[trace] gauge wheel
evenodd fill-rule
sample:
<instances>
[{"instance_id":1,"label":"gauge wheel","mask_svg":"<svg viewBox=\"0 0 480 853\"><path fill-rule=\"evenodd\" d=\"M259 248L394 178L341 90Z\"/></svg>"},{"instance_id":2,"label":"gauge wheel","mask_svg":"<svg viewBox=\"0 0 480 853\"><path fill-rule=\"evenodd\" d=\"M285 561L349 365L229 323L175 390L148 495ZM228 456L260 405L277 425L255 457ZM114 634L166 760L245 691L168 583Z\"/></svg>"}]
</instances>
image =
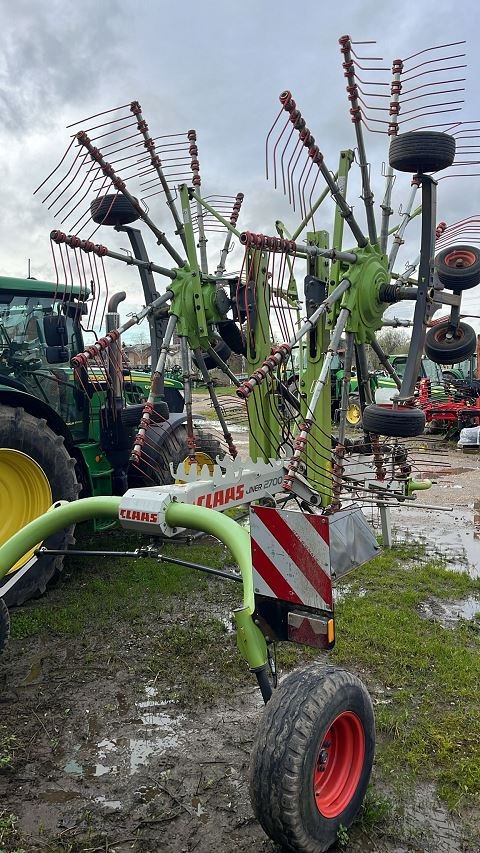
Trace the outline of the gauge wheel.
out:
<instances>
[{"instance_id":1,"label":"gauge wheel","mask_svg":"<svg viewBox=\"0 0 480 853\"><path fill-rule=\"evenodd\" d=\"M0 545L31 521L44 513L58 500L73 500L78 497L79 487L75 470L75 460L71 458L65 446L63 437L56 434L43 419L37 418L23 409L2 405L0 409L0 504L11 508L11 512L0 515ZM33 564L10 590L3 595L7 606L19 605L28 599L44 593L48 584L63 567L63 557L46 555L37 558ZM63 549L74 542L72 527L52 535L44 544L53 549ZM15 564L6 578L21 568L33 557L37 544Z\"/></svg>"},{"instance_id":2,"label":"gauge wheel","mask_svg":"<svg viewBox=\"0 0 480 853\"><path fill-rule=\"evenodd\" d=\"M454 160L456 146L454 137L444 133L433 131L413 131L398 135L392 138L389 150L389 160L391 167L397 170L411 173L426 172L436 172L451 166Z\"/></svg>"},{"instance_id":3,"label":"gauge wheel","mask_svg":"<svg viewBox=\"0 0 480 853\"><path fill-rule=\"evenodd\" d=\"M255 814L268 836L284 850L300 853L321 853L334 845L340 827L350 828L363 802L372 768L375 744L375 725L371 699L363 683L355 675L335 667L315 664L289 675L275 692L264 710L254 742L250 765L250 794Z\"/></svg>"},{"instance_id":4,"label":"gauge wheel","mask_svg":"<svg viewBox=\"0 0 480 853\"><path fill-rule=\"evenodd\" d=\"M90 205L90 211L92 219L96 224L111 226L122 226L134 222L140 218L138 213L126 196L121 193L100 196L92 201Z\"/></svg>"},{"instance_id":5,"label":"gauge wheel","mask_svg":"<svg viewBox=\"0 0 480 853\"><path fill-rule=\"evenodd\" d=\"M420 408L400 407L395 408L383 407L375 404L371 404L365 407L363 414L363 428L366 432L391 437L413 437L423 434L425 427L425 414Z\"/></svg>"},{"instance_id":6,"label":"gauge wheel","mask_svg":"<svg viewBox=\"0 0 480 853\"><path fill-rule=\"evenodd\" d=\"M443 364L454 364L469 358L476 351L477 337L475 330L469 325L460 321L453 332L449 320L432 326L427 332L424 347L426 356L436 363Z\"/></svg>"},{"instance_id":7,"label":"gauge wheel","mask_svg":"<svg viewBox=\"0 0 480 853\"><path fill-rule=\"evenodd\" d=\"M454 245L440 252L435 258L434 265L441 283L447 288L459 292L475 287L480 283L480 252L478 248L467 245Z\"/></svg>"}]
</instances>

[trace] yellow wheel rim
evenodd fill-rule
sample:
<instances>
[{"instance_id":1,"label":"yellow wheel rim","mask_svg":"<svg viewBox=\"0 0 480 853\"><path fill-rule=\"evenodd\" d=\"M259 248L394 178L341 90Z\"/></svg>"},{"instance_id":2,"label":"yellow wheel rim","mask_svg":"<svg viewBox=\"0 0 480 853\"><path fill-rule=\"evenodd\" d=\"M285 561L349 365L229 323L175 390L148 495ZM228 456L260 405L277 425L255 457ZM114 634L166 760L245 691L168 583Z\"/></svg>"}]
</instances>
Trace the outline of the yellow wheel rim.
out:
<instances>
[{"instance_id":1,"label":"yellow wheel rim","mask_svg":"<svg viewBox=\"0 0 480 853\"><path fill-rule=\"evenodd\" d=\"M346 417L347 422L351 425L356 425L360 422L361 418L361 409L358 403L350 402L347 408Z\"/></svg>"},{"instance_id":2,"label":"yellow wheel rim","mask_svg":"<svg viewBox=\"0 0 480 853\"><path fill-rule=\"evenodd\" d=\"M31 521L46 512L53 503L50 485L46 474L34 459L19 450L0 448L0 506L5 509L0 515L0 543L2 544ZM36 545L9 570L13 572L22 567L33 554L38 545Z\"/></svg>"},{"instance_id":3,"label":"yellow wheel rim","mask_svg":"<svg viewBox=\"0 0 480 853\"><path fill-rule=\"evenodd\" d=\"M209 471L210 475L212 475L214 470L214 462L210 456L206 453L202 452L196 452L195 456L197 468L197 473L199 473L205 465L207 466ZM192 464L188 455L183 461L185 468L185 472L188 474L192 465ZM181 484L185 481L177 479L175 484Z\"/></svg>"}]
</instances>

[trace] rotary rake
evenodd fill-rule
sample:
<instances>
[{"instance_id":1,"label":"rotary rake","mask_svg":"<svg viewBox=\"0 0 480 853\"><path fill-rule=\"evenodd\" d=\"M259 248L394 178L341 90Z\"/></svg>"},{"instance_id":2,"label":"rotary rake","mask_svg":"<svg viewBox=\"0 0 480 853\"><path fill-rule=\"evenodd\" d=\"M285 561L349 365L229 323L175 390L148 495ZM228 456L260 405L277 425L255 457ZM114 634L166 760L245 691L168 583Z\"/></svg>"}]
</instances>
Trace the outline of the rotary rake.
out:
<instances>
[{"instance_id":1,"label":"rotary rake","mask_svg":"<svg viewBox=\"0 0 480 853\"><path fill-rule=\"evenodd\" d=\"M419 460L410 454L410 441L424 432L424 414L414 405L416 379L429 324L438 307L449 305L450 314L440 352L466 342L459 316L462 291L480 282L477 249L451 243L461 234L475 234L475 218L454 226L436 225L436 180L476 166L462 140L475 133L476 122L460 122L463 57L458 43L433 47L392 63L390 82L382 59L358 57L349 35L339 39L356 149L341 151L337 171L333 174L289 90L280 94L280 111L266 142L267 175L303 219L292 233L277 219L274 236L236 228L243 196L202 196L196 131L152 137L137 101L82 122L61 162L41 186L49 189L43 200L69 229L50 234L59 278L92 281L97 314L102 311L107 259L138 267L140 274L166 278L166 289L121 327L111 329L73 360L76 371L86 376L93 366L119 385L121 335L135 324L160 312L165 321L149 393L131 450L130 466L151 478L152 488L131 488L120 498L90 498L59 507L31 524L1 549L3 567L54 530L87 517L117 514L123 527L154 537L170 537L190 528L213 534L227 545L240 568L240 574L193 566L243 584L243 605L235 611L239 648L254 673L267 706L253 749L250 784L254 811L269 836L291 851L324 851L335 841L338 827L351 825L365 794L373 761L374 731L372 704L363 684L347 672L317 664L288 676L279 687L271 655L275 641L288 640L331 649L335 639L332 586L338 578L378 553L378 543L363 514L361 506L379 507L388 534L388 506L415 500L415 492L432 484L414 477ZM163 394L166 360L175 334L179 341L187 411L188 456L175 470L176 484L155 486L162 426L167 414ZM192 361L204 378L223 433L226 454L209 467L197 452L192 405ZM396 374L376 338L388 307L408 299L414 303L411 345L403 378ZM390 141L380 220L377 224L363 129L385 134ZM238 458L227 406L218 398L209 371L220 366L236 386L235 417L249 418L249 459ZM373 349L399 390L390 410L374 405L368 376L367 345ZM394 269L408 224L421 213L421 242L418 258L399 274ZM361 403L363 436L352 439L347 434L346 417L351 375L356 372ZM338 429L332 430L330 383L331 362L342 353L344 375ZM154 263L136 241L130 223L140 219L174 267ZM117 252L91 239L102 224L129 235L134 254ZM395 171L409 173L411 189L397 225L390 227ZM161 194L175 224L175 245L154 221L145 200ZM359 166L366 230L349 204L347 190L351 168ZM318 209L330 197L334 203L332 236L314 225ZM220 511L247 504L250 508L250 534ZM240 382L226 363L232 351L244 356L249 376ZM225 234L217 264L210 265L206 234ZM244 251L237 272L226 272L234 236ZM156 544L137 549L135 556L163 558ZM59 284L60 303L69 286ZM436 240L441 250L433 266ZM344 229L352 233L344 248ZM422 207L413 208L419 193Z\"/></svg>"}]
</instances>

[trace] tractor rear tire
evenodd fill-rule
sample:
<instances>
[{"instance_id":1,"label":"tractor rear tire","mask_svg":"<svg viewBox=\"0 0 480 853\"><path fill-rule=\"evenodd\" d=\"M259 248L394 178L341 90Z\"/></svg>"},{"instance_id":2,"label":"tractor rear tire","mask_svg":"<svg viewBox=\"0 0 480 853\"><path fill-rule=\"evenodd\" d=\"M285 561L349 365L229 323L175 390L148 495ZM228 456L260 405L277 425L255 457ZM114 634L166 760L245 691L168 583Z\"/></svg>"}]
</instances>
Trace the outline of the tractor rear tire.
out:
<instances>
[{"instance_id":1,"label":"tractor rear tire","mask_svg":"<svg viewBox=\"0 0 480 853\"><path fill-rule=\"evenodd\" d=\"M375 404L371 404L365 407L363 414L363 427L364 431L379 435L391 437L415 437L423 434L425 427L425 414L421 409L417 408L402 407L394 408L385 408Z\"/></svg>"},{"instance_id":2,"label":"tractor rear tire","mask_svg":"<svg viewBox=\"0 0 480 853\"><path fill-rule=\"evenodd\" d=\"M36 463L41 468L49 483L53 503L60 500L72 501L78 497L79 487L75 469L75 461L69 454L65 446L63 437L56 434L47 424L45 420L34 417L23 409L1 405L0 410L0 448L17 450ZM44 593L48 584L63 568L63 557L46 555L37 558L35 563L4 596L5 604L9 607L23 604L26 600ZM62 549L75 542L72 526L53 535L43 543L53 549ZM0 483L0 487L5 488L4 484ZM49 509L45 506L42 511Z\"/></svg>"},{"instance_id":3,"label":"tractor rear tire","mask_svg":"<svg viewBox=\"0 0 480 853\"><path fill-rule=\"evenodd\" d=\"M294 853L324 853L334 844L341 825L347 830L351 825L363 802L372 768L375 745L375 729L372 703L366 688L356 676L344 670L316 663L290 674L274 692L263 713L253 746L250 767L250 795L255 814L268 836L284 850Z\"/></svg>"},{"instance_id":4,"label":"tractor rear tire","mask_svg":"<svg viewBox=\"0 0 480 853\"><path fill-rule=\"evenodd\" d=\"M180 424L163 439L162 431L166 428L162 425L150 427L147 433L147 440L144 444L144 452L145 458L136 466L136 470L131 472L130 478L132 485L169 485L175 482L170 470L171 462L175 471L179 464L188 460L187 430L185 424ZM197 466L203 467L204 463L211 471L216 463L217 456L223 458L225 454L219 441L206 431L195 428L194 432L196 441Z\"/></svg>"},{"instance_id":5,"label":"tractor rear tire","mask_svg":"<svg viewBox=\"0 0 480 853\"><path fill-rule=\"evenodd\" d=\"M424 348L426 356L436 363L443 364L455 364L467 359L475 352L477 337L475 330L469 325L463 322L459 322L452 337L447 339L447 334L450 324L448 320L433 326L427 331Z\"/></svg>"},{"instance_id":6,"label":"tractor rear tire","mask_svg":"<svg viewBox=\"0 0 480 853\"><path fill-rule=\"evenodd\" d=\"M392 138L389 151L389 165L396 170L415 174L421 172L436 172L451 166L454 160L456 144L454 137L444 133L433 131L411 131Z\"/></svg>"},{"instance_id":7,"label":"tractor rear tire","mask_svg":"<svg viewBox=\"0 0 480 853\"><path fill-rule=\"evenodd\" d=\"M10 623L9 612L4 600L0 597L0 654L4 651L8 644L9 637L10 633Z\"/></svg>"},{"instance_id":8,"label":"tractor rear tire","mask_svg":"<svg viewBox=\"0 0 480 853\"><path fill-rule=\"evenodd\" d=\"M477 286L480 282L480 252L478 248L470 245L454 245L436 254L434 265L440 282L447 288L459 293Z\"/></svg>"}]
</instances>

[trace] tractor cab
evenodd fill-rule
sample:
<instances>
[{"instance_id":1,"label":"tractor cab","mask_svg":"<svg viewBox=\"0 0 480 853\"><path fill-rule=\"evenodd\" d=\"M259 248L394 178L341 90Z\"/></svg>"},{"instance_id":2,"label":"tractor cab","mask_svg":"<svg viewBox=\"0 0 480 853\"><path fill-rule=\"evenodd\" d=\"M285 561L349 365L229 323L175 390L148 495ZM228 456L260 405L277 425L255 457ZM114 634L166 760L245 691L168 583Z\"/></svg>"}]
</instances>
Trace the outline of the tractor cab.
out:
<instances>
[{"instance_id":1,"label":"tractor cab","mask_svg":"<svg viewBox=\"0 0 480 853\"><path fill-rule=\"evenodd\" d=\"M31 394L55 410L76 437L86 436L88 415L88 400L76 382L69 361L84 349L81 320L87 310L86 299L89 293L80 293L79 288L73 288L64 299L54 283L35 280L0 277L0 385Z\"/></svg>"}]
</instances>

